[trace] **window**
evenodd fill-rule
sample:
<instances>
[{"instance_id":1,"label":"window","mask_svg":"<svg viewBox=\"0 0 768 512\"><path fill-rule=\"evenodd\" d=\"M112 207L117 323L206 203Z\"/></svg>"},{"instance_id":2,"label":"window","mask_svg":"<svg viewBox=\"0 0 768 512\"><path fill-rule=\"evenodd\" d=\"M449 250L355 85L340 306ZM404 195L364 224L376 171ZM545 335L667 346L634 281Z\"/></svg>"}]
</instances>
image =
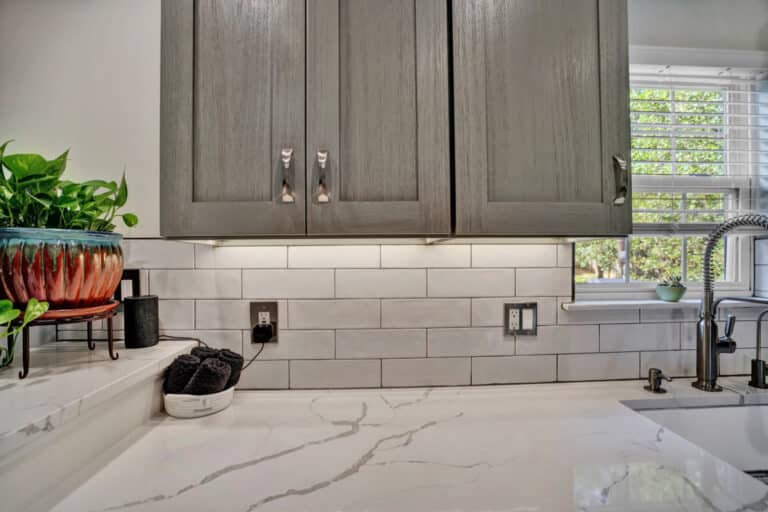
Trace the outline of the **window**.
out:
<instances>
[{"instance_id":1,"label":"window","mask_svg":"<svg viewBox=\"0 0 768 512\"><path fill-rule=\"evenodd\" d=\"M629 288L649 288L666 276L677 275L694 287L702 280L702 257L707 235L713 227L734 214L755 208L751 182L765 161L768 124L768 115L764 115L768 100L752 76L745 78L712 77L712 71L690 68L653 70L644 67L632 70L630 100L633 195L633 235L626 238L583 241L576 244L575 275L577 290L625 291ZM746 236L729 236L718 245L713 266L721 286L743 289L749 288L750 239Z\"/></svg>"}]
</instances>

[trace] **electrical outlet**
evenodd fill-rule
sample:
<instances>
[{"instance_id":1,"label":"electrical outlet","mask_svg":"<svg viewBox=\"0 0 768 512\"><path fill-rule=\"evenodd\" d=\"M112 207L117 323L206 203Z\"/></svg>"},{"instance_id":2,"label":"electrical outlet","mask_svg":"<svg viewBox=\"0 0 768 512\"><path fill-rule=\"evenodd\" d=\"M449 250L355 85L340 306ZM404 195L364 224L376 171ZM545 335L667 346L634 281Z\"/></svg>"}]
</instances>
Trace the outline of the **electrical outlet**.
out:
<instances>
[{"instance_id":1,"label":"electrical outlet","mask_svg":"<svg viewBox=\"0 0 768 512\"><path fill-rule=\"evenodd\" d=\"M510 336L537 335L537 303L509 303L504 305L504 317L505 335Z\"/></svg>"},{"instance_id":2,"label":"electrical outlet","mask_svg":"<svg viewBox=\"0 0 768 512\"><path fill-rule=\"evenodd\" d=\"M278 342L278 306L277 302L250 302L251 336L251 343L257 343Z\"/></svg>"},{"instance_id":3,"label":"electrical outlet","mask_svg":"<svg viewBox=\"0 0 768 512\"><path fill-rule=\"evenodd\" d=\"M519 330L520 326L520 310L515 308L511 308L513 309L509 309L509 315L508 322L509 330L515 331Z\"/></svg>"}]
</instances>

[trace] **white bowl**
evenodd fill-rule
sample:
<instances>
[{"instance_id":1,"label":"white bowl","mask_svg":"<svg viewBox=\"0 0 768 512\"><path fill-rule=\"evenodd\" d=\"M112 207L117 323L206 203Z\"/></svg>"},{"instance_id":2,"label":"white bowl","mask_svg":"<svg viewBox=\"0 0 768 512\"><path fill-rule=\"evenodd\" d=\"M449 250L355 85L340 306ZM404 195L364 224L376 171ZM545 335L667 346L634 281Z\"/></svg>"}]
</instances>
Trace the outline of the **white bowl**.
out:
<instances>
[{"instance_id":1,"label":"white bowl","mask_svg":"<svg viewBox=\"0 0 768 512\"><path fill-rule=\"evenodd\" d=\"M232 402L234 395L234 386L217 393L205 395L173 394L164 394L164 404L166 412L171 416L179 418L196 418L216 413L228 407Z\"/></svg>"}]
</instances>

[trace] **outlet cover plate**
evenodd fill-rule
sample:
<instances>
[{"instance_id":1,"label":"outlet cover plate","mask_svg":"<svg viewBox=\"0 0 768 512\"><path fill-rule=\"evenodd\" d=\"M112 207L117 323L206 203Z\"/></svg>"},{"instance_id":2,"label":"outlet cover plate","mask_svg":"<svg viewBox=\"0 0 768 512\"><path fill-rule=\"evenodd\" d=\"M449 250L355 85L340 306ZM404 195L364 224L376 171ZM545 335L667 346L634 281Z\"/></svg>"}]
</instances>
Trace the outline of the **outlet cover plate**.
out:
<instances>
[{"instance_id":1,"label":"outlet cover plate","mask_svg":"<svg viewBox=\"0 0 768 512\"><path fill-rule=\"evenodd\" d=\"M277 336L279 323L278 312L278 303L275 301L267 301L263 302L250 302L250 323L252 331L256 326L271 324L274 334L270 341L277 342Z\"/></svg>"},{"instance_id":2,"label":"outlet cover plate","mask_svg":"<svg viewBox=\"0 0 768 512\"><path fill-rule=\"evenodd\" d=\"M537 303L508 303L504 304L504 327L506 336L535 336L537 333Z\"/></svg>"}]
</instances>

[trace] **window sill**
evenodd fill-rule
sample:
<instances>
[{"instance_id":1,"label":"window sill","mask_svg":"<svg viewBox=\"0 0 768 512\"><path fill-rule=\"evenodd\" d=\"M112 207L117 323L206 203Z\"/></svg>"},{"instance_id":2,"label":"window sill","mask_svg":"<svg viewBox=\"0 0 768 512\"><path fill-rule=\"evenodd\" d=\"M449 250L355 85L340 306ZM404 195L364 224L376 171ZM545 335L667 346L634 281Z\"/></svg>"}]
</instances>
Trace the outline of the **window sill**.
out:
<instances>
[{"instance_id":1,"label":"window sill","mask_svg":"<svg viewBox=\"0 0 768 512\"><path fill-rule=\"evenodd\" d=\"M569 312L584 311L607 311L640 309L647 310L657 309L676 310L695 310L700 307L701 301L697 299L690 299L682 300L675 303L649 299L647 300L578 300L574 302L561 304L562 309ZM722 307L755 308L766 308L766 304L755 304L736 301L722 301Z\"/></svg>"}]
</instances>

